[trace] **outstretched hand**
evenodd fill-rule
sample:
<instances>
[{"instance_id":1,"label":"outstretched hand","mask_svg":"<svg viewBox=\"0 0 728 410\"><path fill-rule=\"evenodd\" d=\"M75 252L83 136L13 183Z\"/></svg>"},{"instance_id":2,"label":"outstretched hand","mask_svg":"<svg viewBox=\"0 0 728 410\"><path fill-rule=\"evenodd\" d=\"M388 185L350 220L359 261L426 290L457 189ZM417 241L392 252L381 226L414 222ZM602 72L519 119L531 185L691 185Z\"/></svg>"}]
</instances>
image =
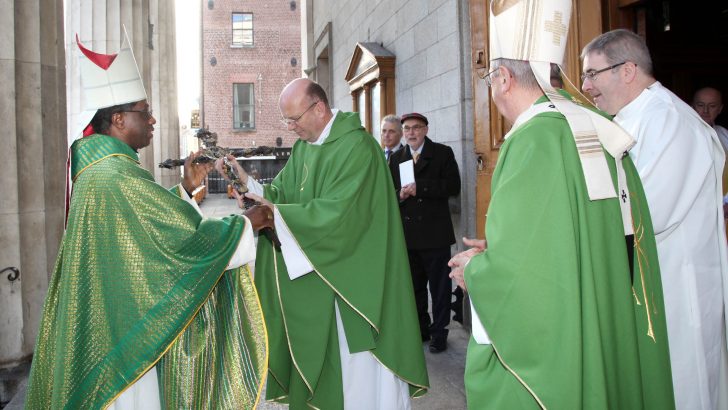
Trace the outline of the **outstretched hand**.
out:
<instances>
[{"instance_id":1,"label":"outstretched hand","mask_svg":"<svg viewBox=\"0 0 728 410\"><path fill-rule=\"evenodd\" d=\"M190 152L185 161L183 168L183 175L182 186L188 193L192 193L195 189L201 185L204 179L212 168L212 163L194 163L193 161L197 158L202 155L202 150L199 150L194 153Z\"/></svg>"}]
</instances>

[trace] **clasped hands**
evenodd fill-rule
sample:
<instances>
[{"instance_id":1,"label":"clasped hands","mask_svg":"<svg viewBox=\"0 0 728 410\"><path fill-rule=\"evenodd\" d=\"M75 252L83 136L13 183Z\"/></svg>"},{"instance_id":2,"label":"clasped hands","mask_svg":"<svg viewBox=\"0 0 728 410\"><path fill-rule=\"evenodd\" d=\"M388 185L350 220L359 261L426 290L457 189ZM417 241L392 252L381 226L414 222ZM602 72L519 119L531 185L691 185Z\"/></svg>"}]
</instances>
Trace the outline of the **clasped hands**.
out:
<instances>
[{"instance_id":1,"label":"clasped hands","mask_svg":"<svg viewBox=\"0 0 728 410\"><path fill-rule=\"evenodd\" d=\"M470 248L453 256L447 264L451 267L451 271L449 277L454 280L458 286L467 291L466 285L464 281L464 271L465 267L469 262L473 256L483 252L487 246L487 243L485 239L475 239L463 238L463 244L470 247Z\"/></svg>"}]
</instances>

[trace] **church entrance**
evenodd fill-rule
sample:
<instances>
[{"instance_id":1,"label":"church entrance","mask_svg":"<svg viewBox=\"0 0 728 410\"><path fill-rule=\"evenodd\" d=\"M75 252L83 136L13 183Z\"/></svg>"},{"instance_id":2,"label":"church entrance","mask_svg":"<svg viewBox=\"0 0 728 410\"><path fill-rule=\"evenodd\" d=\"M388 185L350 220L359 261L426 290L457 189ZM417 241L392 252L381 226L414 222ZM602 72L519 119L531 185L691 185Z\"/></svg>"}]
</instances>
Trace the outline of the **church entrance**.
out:
<instances>
[{"instance_id":1,"label":"church entrance","mask_svg":"<svg viewBox=\"0 0 728 410\"><path fill-rule=\"evenodd\" d=\"M677 0L625 1L610 0L611 6L607 15L610 29L622 27L635 31L645 39L652 55L656 79L687 102L691 102L694 91L702 87L709 86L722 90L724 97L728 90L728 3L724 2L690 2Z\"/></svg>"},{"instance_id":2,"label":"church entrance","mask_svg":"<svg viewBox=\"0 0 728 410\"><path fill-rule=\"evenodd\" d=\"M604 32L618 28L630 29L645 38L652 55L656 79L687 102L691 102L694 91L707 85L723 91L724 101L728 98L728 5L724 2L687 2L680 0L574 0L564 68L575 87L580 87L581 64L579 57L582 48L595 37ZM490 98L489 91L483 79L488 69L488 26L489 0L470 0L469 5L471 24L471 43L474 122L474 154L477 158L476 187L476 211L477 237L484 238L485 217L490 199L490 184L503 136L511 127L498 113ZM728 122L728 108L717 121L725 126Z\"/></svg>"}]
</instances>

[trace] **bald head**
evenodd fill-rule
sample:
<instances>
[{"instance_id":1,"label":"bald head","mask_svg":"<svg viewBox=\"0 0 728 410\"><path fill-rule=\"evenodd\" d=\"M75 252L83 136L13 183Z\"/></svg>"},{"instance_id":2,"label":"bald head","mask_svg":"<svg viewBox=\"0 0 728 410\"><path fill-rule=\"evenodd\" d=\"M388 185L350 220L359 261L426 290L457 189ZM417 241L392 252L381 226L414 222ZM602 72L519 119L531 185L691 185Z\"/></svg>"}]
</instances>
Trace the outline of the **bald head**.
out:
<instances>
[{"instance_id":1,"label":"bald head","mask_svg":"<svg viewBox=\"0 0 728 410\"><path fill-rule=\"evenodd\" d=\"M279 108L284 121L287 125L287 130L295 132L303 141L315 142L332 117L327 97L323 89L316 83L306 78L300 78L290 82L282 91L279 98Z\"/></svg>"},{"instance_id":2,"label":"bald head","mask_svg":"<svg viewBox=\"0 0 728 410\"><path fill-rule=\"evenodd\" d=\"M711 87L704 87L695 92L693 99L693 107L705 122L712 126L715 126L715 120L721 112L723 107L722 100L722 96L720 91Z\"/></svg>"}]
</instances>

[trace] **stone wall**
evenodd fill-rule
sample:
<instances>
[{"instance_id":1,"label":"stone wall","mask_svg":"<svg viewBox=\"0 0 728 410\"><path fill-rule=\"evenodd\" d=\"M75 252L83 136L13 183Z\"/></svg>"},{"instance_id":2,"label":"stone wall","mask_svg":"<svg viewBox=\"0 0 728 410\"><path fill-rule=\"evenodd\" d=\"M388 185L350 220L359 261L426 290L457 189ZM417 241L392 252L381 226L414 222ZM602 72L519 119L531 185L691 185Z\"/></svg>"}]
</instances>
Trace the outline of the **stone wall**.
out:
<instances>
[{"instance_id":1,"label":"stone wall","mask_svg":"<svg viewBox=\"0 0 728 410\"><path fill-rule=\"evenodd\" d=\"M376 42L396 55L396 106L398 115L415 111L427 116L430 122L428 135L432 140L448 145L452 148L459 163L462 182L462 192L459 198L451 202L457 238L466 235L474 236L475 176L473 142L472 88L470 62L470 24L467 0L383 0L375 2L362 2L355 0L305 0L303 6L304 68L310 68L311 77L316 78L321 65L317 59L321 50L326 49L329 61L325 69L331 71L330 99L335 107L344 110L351 110L353 104L348 85L344 79L356 42Z\"/></svg>"},{"instance_id":2,"label":"stone wall","mask_svg":"<svg viewBox=\"0 0 728 410\"><path fill-rule=\"evenodd\" d=\"M78 124L78 115L81 111L80 80L76 58L77 52L75 41L76 33L85 46L96 52L114 54L120 49L125 29L129 38L144 84L148 99L156 120L154 135L151 145L140 151L141 165L153 173L157 182L168 187L179 182L179 170L159 169L156 164L167 158L179 158L180 146L177 104L176 49L175 40L174 0L66 0L66 50L68 61L67 81L69 85L68 108L69 117L68 132L74 139Z\"/></svg>"}]
</instances>

